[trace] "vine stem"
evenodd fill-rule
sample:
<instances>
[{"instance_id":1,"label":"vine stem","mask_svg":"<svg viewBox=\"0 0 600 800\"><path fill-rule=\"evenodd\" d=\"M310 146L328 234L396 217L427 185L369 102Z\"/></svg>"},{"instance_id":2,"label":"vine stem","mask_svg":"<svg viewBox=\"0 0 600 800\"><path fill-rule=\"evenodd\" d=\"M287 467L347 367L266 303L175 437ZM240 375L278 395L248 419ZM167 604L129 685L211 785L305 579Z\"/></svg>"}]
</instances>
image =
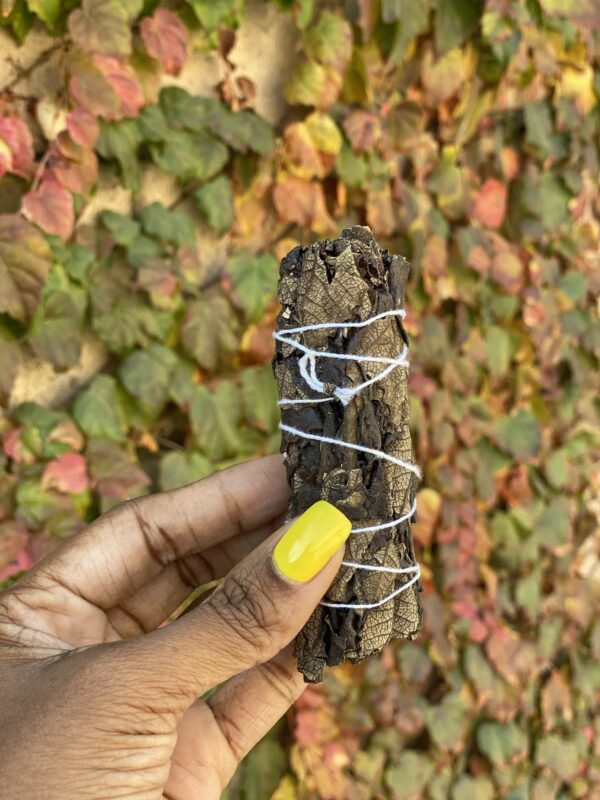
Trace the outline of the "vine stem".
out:
<instances>
[{"instance_id":1,"label":"vine stem","mask_svg":"<svg viewBox=\"0 0 600 800\"><path fill-rule=\"evenodd\" d=\"M12 88L19 84L23 80L28 77L48 60L52 54L63 47L63 42L59 41L40 53L31 63L28 67L22 68L17 64L13 64L17 72L14 78L10 80L7 84L0 88L0 93L10 92Z\"/></svg>"}]
</instances>

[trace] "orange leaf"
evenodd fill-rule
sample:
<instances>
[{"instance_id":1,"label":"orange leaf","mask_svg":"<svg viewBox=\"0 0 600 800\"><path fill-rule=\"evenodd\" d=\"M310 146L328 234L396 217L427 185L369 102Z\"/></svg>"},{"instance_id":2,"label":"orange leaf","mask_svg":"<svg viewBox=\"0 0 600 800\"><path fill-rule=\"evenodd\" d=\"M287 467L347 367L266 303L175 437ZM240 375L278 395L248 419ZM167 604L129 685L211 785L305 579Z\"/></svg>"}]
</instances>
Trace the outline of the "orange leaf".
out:
<instances>
[{"instance_id":1,"label":"orange leaf","mask_svg":"<svg viewBox=\"0 0 600 800\"><path fill-rule=\"evenodd\" d=\"M505 185L493 178L489 178L485 182L475 197L474 204L471 215L483 225L492 228L497 228L501 226L505 218L507 206L507 191Z\"/></svg>"}]
</instances>

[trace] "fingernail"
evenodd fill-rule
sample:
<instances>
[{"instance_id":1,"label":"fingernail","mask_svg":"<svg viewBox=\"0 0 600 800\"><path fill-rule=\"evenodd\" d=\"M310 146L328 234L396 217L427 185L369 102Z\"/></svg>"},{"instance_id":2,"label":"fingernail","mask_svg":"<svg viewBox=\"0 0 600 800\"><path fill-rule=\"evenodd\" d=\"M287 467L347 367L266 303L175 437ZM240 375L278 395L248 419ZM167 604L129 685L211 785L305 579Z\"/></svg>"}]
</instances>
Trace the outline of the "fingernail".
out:
<instances>
[{"instance_id":1,"label":"fingernail","mask_svg":"<svg viewBox=\"0 0 600 800\"><path fill-rule=\"evenodd\" d=\"M332 505L325 501L318 501L300 516L288 529L276 545L273 554L273 561L278 571L284 577L299 582L305 582L311 579L323 568L340 546L348 537L352 527L349 519Z\"/></svg>"}]
</instances>

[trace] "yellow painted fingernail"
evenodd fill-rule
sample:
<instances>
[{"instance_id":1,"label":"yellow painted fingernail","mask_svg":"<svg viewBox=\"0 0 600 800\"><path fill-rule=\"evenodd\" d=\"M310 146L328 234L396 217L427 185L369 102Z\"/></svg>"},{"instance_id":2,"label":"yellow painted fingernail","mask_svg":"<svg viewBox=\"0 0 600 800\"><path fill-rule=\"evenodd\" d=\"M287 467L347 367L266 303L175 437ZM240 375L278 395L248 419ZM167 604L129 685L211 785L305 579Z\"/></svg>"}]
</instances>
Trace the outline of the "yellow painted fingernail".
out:
<instances>
[{"instance_id":1,"label":"yellow painted fingernail","mask_svg":"<svg viewBox=\"0 0 600 800\"><path fill-rule=\"evenodd\" d=\"M320 571L349 536L352 526L350 520L332 505L325 501L318 501L303 513L288 529L276 545L273 554L273 560L278 571L286 578L299 582L305 582L311 579Z\"/></svg>"}]
</instances>

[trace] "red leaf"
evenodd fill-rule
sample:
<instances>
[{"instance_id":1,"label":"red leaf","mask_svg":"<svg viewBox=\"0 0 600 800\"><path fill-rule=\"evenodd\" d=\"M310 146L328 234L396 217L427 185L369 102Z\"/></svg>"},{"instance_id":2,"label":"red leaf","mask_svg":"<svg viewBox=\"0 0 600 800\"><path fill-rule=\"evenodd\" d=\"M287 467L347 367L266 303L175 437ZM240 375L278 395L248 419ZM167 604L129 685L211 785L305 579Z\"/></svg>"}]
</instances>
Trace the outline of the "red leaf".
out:
<instances>
[{"instance_id":1,"label":"red leaf","mask_svg":"<svg viewBox=\"0 0 600 800\"><path fill-rule=\"evenodd\" d=\"M361 151L366 152L370 150L381 135L381 125L377 115L367 111L361 110L356 110L349 113L344 120L343 126L349 141L355 151L359 152Z\"/></svg>"},{"instance_id":2,"label":"red leaf","mask_svg":"<svg viewBox=\"0 0 600 800\"><path fill-rule=\"evenodd\" d=\"M475 197L472 216L483 225L492 228L497 228L501 226L506 214L507 200L507 191L505 185L493 178L489 178L485 182Z\"/></svg>"},{"instance_id":3,"label":"red leaf","mask_svg":"<svg viewBox=\"0 0 600 800\"><path fill-rule=\"evenodd\" d=\"M120 117L135 117L144 104L144 100L142 88L132 67L114 57L95 54L92 59L93 63L102 73L120 101ZM119 117L107 117L107 119L114 119Z\"/></svg>"},{"instance_id":4,"label":"red leaf","mask_svg":"<svg viewBox=\"0 0 600 800\"><path fill-rule=\"evenodd\" d=\"M67 129L74 142L85 147L93 148L97 140L99 133L99 124L96 117L84 108L76 108L67 116Z\"/></svg>"},{"instance_id":5,"label":"red leaf","mask_svg":"<svg viewBox=\"0 0 600 800\"><path fill-rule=\"evenodd\" d=\"M74 192L87 195L93 187L97 179L98 165L97 158L93 150L77 144L72 140L67 131L60 133L56 143L56 148L49 160L50 171L62 186Z\"/></svg>"},{"instance_id":6,"label":"red leaf","mask_svg":"<svg viewBox=\"0 0 600 800\"><path fill-rule=\"evenodd\" d=\"M148 53L159 61L166 73L172 75L178 75L187 57L188 37L187 30L176 15L167 9L159 8L152 17L145 17L140 26L140 32Z\"/></svg>"},{"instance_id":7,"label":"red leaf","mask_svg":"<svg viewBox=\"0 0 600 800\"><path fill-rule=\"evenodd\" d=\"M7 171L26 178L31 177L34 158L33 141L29 128L21 118L15 115L0 117L0 137L8 146L8 151L0 146L0 175Z\"/></svg>"},{"instance_id":8,"label":"red leaf","mask_svg":"<svg viewBox=\"0 0 600 800\"><path fill-rule=\"evenodd\" d=\"M71 193L61 185L51 173L46 173L37 189L30 191L23 197L22 210L26 217L48 233L56 235L64 239L68 239L73 231L74 219L73 199Z\"/></svg>"},{"instance_id":9,"label":"red leaf","mask_svg":"<svg viewBox=\"0 0 600 800\"><path fill-rule=\"evenodd\" d=\"M90 481L87 471L86 459L79 453L64 453L47 464L43 472L41 484L43 489L55 489L63 493L80 493L90 486Z\"/></svg>"}]
</instances>

